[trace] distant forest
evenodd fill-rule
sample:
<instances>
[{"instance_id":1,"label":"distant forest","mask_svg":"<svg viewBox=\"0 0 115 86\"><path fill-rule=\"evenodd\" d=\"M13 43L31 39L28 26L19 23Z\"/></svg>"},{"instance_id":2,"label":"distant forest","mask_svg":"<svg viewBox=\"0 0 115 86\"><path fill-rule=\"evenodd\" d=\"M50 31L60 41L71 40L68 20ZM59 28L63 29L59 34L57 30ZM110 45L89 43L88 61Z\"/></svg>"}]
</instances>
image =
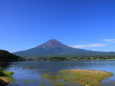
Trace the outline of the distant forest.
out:
<instances>
[{"instance_id":1,"label":"distant forest","mask_svg":"<svg viewBox=\"0 0 115 86\"><path fill-rule=\"evenodd\" d=\"M58 56L60 57L44 57L38 58L40 57L36 57L24 58L27 60L93 60L106 59L115 59L115 56L80 56L66 57L62 57Z\"/></svg>"}]
</instances>

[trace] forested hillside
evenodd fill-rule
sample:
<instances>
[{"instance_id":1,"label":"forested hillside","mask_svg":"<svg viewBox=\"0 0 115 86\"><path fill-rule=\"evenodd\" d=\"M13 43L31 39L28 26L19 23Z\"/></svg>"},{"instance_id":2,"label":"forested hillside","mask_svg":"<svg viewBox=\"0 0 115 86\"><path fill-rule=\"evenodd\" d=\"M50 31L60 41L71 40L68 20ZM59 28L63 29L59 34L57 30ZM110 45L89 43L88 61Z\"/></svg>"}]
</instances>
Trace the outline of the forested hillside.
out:
<instances>
[{"instance_id":1,"label":"forested hillside","mask_svg":"<svg viewBox=\"0 0 115 86\"><path fill-rule=\"evenodd\" d=\"M0 61L15 61L23 59L22 58L11 53L5 50L0 50Z\"/></svg>"}]
</instances>

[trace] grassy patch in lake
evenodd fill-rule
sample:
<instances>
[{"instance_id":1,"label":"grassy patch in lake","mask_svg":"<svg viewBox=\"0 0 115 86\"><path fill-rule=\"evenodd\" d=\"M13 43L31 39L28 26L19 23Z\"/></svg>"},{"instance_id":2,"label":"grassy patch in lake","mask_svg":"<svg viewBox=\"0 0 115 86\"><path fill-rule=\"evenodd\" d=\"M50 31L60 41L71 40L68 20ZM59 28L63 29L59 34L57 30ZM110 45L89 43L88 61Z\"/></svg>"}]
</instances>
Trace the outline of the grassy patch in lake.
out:
<instances>
[{"instance_id":1,"label":"grassy patch in lake","mask_svg":"<svg viewBox=\"0 0 115 86\"><path fill-rule=\"evenodd\" d=\"M8 84L8 82L9 84L12 79L12 76L13 72L7 71L3 71L1 67L0 68L0 85L4 86Z\"/></svg>"},{"instance_id":2,"label":"grassy patch in lake","mask_svg":"<svg viewBox=\"0 0 115 86\"><path fill-rule=\"evenodd\" d=\"M68 82L78 85L79 83L80 85L81 86L81 85L86 86L100 86L101 85L100 82L101 80L105 79L105 78L113 75L113 74L108 72L102 71L88 70L76 69L72 69L74 70L61 70L58 72L60 73L54 76L48 75L49 74L44 74L43 77L49 79L47 80L52 81L56 83L55 85L53 86L58 86L56 84L59 84L59 82L56 82L58 80L65 80L62 82L60 82L61 84L61 86L67 86L64 84L68 84L63 82Z\"/></svg>"},{"instance_id":3,"label":"grassy patch in lake","mask_svg":"<svg viewBox=\"0 0 115 86\"><path fill-rule=\"evenodd\" d=\"M30 66L26 67L23 67L23 69L34 69L36 67Z\"/></svg>"}]
</instances>

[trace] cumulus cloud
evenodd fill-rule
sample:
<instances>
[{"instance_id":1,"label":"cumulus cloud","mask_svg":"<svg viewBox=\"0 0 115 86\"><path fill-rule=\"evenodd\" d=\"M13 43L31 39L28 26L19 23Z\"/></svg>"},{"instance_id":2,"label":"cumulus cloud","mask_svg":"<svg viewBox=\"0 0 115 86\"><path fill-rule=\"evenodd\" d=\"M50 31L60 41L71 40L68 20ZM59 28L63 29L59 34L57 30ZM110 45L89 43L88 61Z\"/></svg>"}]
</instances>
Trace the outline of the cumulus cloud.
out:
<instances>
[{"instance_id":1,"label":"cumulus cloud","mask_svg":"<svg viewBox=\"0 0 115 86\"><path fill-rule=\"evenodd\" d=\"M100 47L107 46L107 44L88 44L84 45L79 45L71 46L75 48L79 48L90 47Z\"/></svg>"},{"instance_id":2,"label":"cumulus cloud","mask_svg":"<svg viewBox=\"0 0 115 86\"><path fill-rule=\"evenodd\" d=\"M104 39L103 41L111 43L115 43L115 39Z\"/></svg>"}]
</instances>

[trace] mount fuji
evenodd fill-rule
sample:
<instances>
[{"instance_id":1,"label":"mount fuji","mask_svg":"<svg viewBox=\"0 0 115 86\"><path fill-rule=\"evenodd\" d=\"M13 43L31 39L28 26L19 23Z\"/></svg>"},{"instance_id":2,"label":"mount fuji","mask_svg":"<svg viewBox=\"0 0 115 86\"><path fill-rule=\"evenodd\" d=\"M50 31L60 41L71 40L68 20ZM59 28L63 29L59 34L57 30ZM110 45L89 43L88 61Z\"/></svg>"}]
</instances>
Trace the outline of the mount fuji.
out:
<instances>
[{"instance_id":1,"label":"mount fuji","mask_svg":"<svg viewBox=\"0 0 115 86\"><path fill-rule=\"evenodd\" d=\"M70 47L60 42L55 39L52 39L36 47L26 50L13 53L13 54L23 57L48 57L59 56L63 56L67 57L72 56L94 56L97 55L95 56L100 55L115 55L115 52L105 52L95 51L91 51L83 49L75 48Z\"/></svg>"}]
</instances>

